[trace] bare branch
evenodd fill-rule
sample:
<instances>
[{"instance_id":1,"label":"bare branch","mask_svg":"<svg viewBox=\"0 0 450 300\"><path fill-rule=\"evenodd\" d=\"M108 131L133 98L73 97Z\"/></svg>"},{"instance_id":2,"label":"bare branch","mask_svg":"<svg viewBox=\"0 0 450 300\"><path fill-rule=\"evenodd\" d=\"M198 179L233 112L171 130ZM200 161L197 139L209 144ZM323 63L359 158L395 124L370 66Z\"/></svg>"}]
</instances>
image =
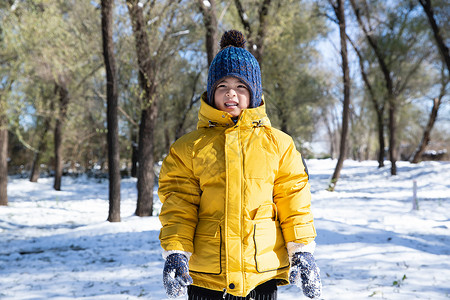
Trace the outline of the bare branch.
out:
<instances>
[{"instance_id":1,"label":"bare branch","mask_svg":"<svg viewBox=\"0 0 450 300\"><path fill-rule=\"evenodd\" d=\"M240 19L243 26L247 34L247 38L249 41L252 37L252 30L250 24L248 20L248 17L245 12L243 8L242 4L240 0L234 0L236 8L237 8Z\"/></svg>"},{"instance_id":2,"label":"bare branch","mask_svg":"<svg viewBox=\"0 0 450 300\"><path fill-rule=\"evenodd\" d=\"M448 72L450 73L450 52L448 47L445 43L444 39L441 34L440 30L435 19L433 9L431 5L431 0L419 0L419 2L422 6L426 14L434 35L439 51L445 62L447 67Z\"/></svg>"}]
</instances>

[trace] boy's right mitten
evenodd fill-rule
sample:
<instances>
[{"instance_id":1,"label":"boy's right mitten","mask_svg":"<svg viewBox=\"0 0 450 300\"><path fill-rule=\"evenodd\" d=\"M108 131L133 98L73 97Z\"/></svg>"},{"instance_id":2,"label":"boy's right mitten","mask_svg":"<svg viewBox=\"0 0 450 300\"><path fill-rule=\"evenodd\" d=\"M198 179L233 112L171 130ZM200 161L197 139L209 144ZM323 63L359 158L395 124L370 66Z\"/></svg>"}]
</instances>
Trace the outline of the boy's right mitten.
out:
<instances>
[{"instance_id":1,"label":"boy's right mitten","mask_svg":"<svg viewBox=\"0 0 450 300\"><path fill-rule=\"evenodd\" d=\"M322 287L320 276L320 271L316 264L315 260L312 254L307 252L297 252L292 255L291 262L291 266L289 280L291 284L294 284L302 288L304 295L310 298L315 298L320 297L321 293Z\"/></svg>"},{"instance_id":2,"label":"boy's right mitten","mask_svg":"<svg viewBox=\"0 0 450 300\"><path fill-rule=\"evenodd\" d=\"M189 274L188 262L188 258L184 255L179 253L175 253L168 256L165 263L163 273L163 283L167 294L169 298L174 298L185 295L187 292L187 286L193 283L193 280Z\"/></svg>"}]
</instances>

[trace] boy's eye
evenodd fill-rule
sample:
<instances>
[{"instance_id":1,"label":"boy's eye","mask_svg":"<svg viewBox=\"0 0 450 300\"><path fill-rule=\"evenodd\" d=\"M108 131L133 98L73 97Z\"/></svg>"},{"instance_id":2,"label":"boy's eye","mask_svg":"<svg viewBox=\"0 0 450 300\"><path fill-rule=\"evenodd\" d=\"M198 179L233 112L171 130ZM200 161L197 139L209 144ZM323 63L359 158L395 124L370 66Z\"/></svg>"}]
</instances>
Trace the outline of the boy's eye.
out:
<instances>
[{"instance_id":1,"label":"boy's eye","mask_svg":"<svg viewBox=\"0 0 450 300\"><path fill-rule=\"evenodd\" d=\"M246 85L238 85L238 88L243 88L247 89Z\"/></svg>"}]
</instances>

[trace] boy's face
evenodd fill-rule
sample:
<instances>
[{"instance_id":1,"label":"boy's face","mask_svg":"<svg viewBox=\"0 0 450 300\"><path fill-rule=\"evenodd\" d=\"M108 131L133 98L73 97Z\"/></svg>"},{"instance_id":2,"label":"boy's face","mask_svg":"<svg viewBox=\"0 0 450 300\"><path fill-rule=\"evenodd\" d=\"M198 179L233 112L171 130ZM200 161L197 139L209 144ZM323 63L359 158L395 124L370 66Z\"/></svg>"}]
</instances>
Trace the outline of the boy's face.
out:
<instances>
[{"instance_id":1,"label":"boy's face","mask_svg":"<svg viewBox=\"0 0 450 300\"><path fill-rule=\"evenodd\" d=\"M214 93L214 102L217 109L230 113L234 117L238 117L243 109L248 108L250 101L250 93L246 85L242 81L237 78L233 77L226 77L220 81L217 86Z\"/></svg>"}]
</instances>

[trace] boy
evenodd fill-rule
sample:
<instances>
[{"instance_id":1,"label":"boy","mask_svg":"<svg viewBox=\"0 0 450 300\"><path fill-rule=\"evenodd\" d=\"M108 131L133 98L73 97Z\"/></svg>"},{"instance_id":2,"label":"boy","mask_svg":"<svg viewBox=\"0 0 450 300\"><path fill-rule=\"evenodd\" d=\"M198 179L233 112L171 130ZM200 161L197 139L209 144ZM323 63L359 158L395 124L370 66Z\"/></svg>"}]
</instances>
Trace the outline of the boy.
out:
<instances>
[{"instance_id":1,"label":"boy","mask_svg":"<svg viewBox=\"0 0 450 300\"><path fill-rule=\"evenodd\" d=\"M207 92L203 94L197 129L181 138L174 143L162 166L159 181L159 196L163 204L160 215L162 226L160 237L163 255L166 260L163 272L163 282L168 296L174 298L188 293L190 300L236 299L277 299L277 285L294 284L302 287L304 294L311 298L320 296L321 286L319 271L313 258L315 231L310 206L310 193L307 173L300 154L296 150L291 137L271 127L262 98L261 74L258 62L245 48L245 39L239 31L232 30L224 33L221 42L221 49L212 62L208 73Z\"/></svg>"}]
</instances>

